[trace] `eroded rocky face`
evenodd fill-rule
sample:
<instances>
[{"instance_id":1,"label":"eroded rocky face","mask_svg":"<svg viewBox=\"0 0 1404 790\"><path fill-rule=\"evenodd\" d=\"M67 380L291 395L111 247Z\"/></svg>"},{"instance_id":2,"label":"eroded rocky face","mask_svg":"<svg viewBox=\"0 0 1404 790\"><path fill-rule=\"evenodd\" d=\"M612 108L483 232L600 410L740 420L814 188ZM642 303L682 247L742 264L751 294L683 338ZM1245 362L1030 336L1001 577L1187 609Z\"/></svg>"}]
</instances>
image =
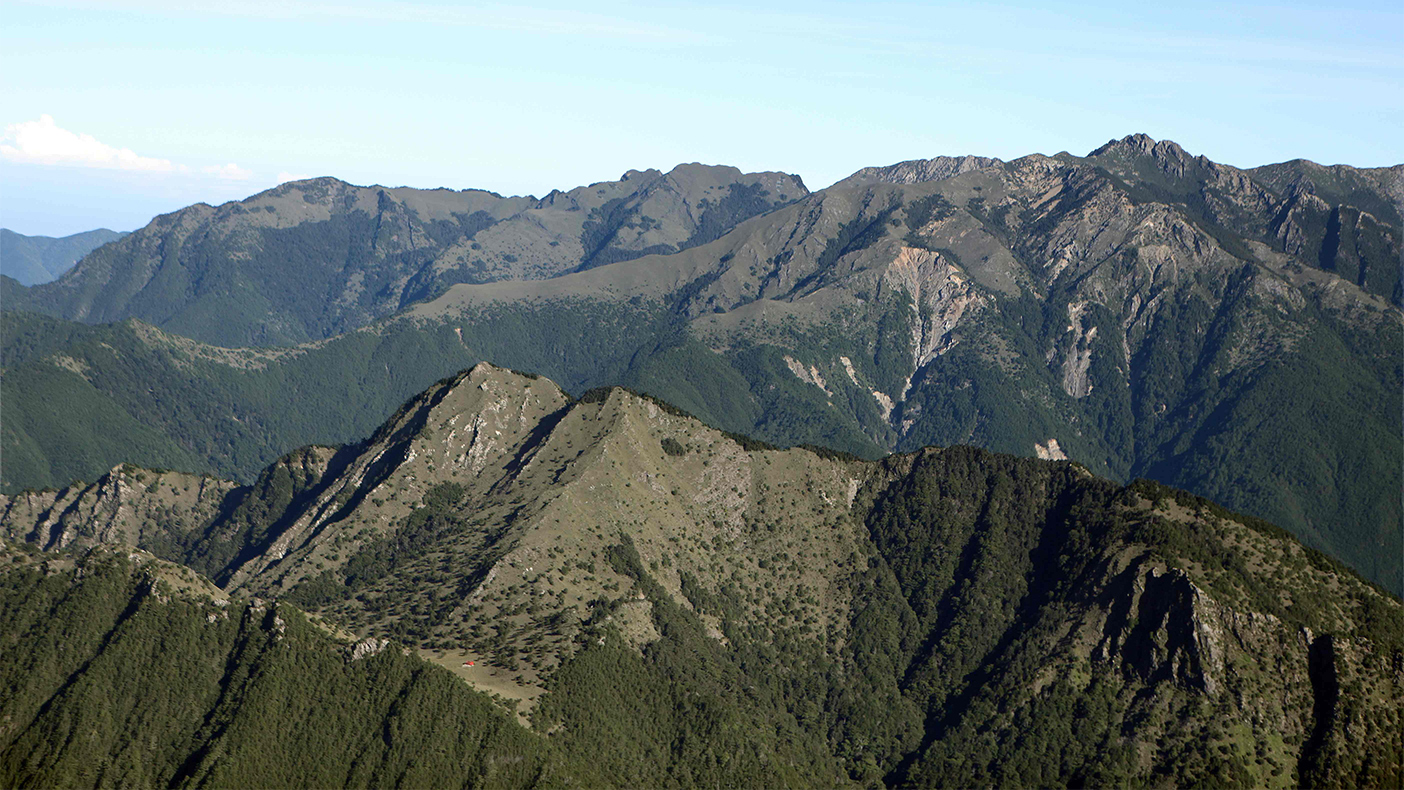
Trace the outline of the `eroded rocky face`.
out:
<instances>
[{"instance_id":1,"label":"eroded rocky face","mask_svg":"<svg viewBox=\"0 0 1404 790\"><path fill-rule=\"evenodd\" d=\"M1173 143L1138 135L1110 143L1086 158L1030 156L1007 164L993 160L933 160L868 170L774 217L770 227L745 234L721 257L724 265L688 303L696 330L712 347L733 345L740 326L753 333L768 322L803 320L849 327L882 314L883 300L892 299L910 309L910 362L892 393L866 382L888 427L868 431L875 444L903 449L922 406L902 407L932 361L963 338L972 338L1005 371L1036 374L1074 400L1085 399L1098 386L1136 402L1148 359L1170 344L1189 346L1179 354L1224 356L1216 375L1246 374L1289 353L1316 321L1307 306L1321 303L1323 282L1348 289L1376 324L1394 286L1373 293L1318 276L1322 228L1309 240L1306 225L1293 219L1306 199L1318 214L1329 209L1303 179L1277 193L1245 172L1190 155ZM806 383L848 375L857 354L795 355ZM1042 361L1010 354L1026 337L1041 345ZM1045 326L1028 325L1027 306L1056 316ZM1397 249L1398 227L1380 234L1382 249ZM1175 404L1153 403L1143 418L1151 421ZM1177 326L1188 311L1204 316L1189 326ZM759 306L777 300L795 306L785 310ZM1113 464L1135 466L1134 450ZM1076 447L1079 437L1065 434L1062 441ZM1230 327L1211 338L1214 323Z\"/></svg>"},{"instance_id":2,"label":"eroded rocky face","mask_svg":"<svg viewBox=\"0 0 1404 790\"><path fill-rule=\"evenodd\" d=\"M211 477L160 470L147 470L124 464L115 468L91 485L78 484L61 490L27 491L11 497L0 496L0 519L6 526L6 538L28 542L50 550L97 544L119 544L148 548L174 536L200 530L213 523L237 484Z\"/></svg>"}]
</instances>

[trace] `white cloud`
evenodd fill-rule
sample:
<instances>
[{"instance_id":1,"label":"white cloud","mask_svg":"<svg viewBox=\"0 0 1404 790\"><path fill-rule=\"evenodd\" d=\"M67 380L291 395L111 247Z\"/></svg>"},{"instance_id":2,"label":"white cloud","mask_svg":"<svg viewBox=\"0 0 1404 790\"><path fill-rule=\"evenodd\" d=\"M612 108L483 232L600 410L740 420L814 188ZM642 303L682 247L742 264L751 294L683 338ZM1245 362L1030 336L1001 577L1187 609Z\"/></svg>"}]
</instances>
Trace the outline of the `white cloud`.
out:
<instances>
[{"instance_id":1,"label":"white cloud","mask_svg":"<svg viewBox=\"0 0 1404 790\"><path fill-rule=\"evenodd\" d=\"M0 142L0 156L11 162L159 172L170 172L181 169L168 160L141 156L129 149L110 146L99 141L90 135L72 132L57 126L52 116L44 114L37 120L8 125Z\"/></svg>"},{"instance_id":2,"label":"white cloud","mask_svg":"<svg viewBox=\"0 0 1404 790\"><path fill-rule=\"evenodd\" d=\"M254 178L255 173L234 163L195 168L163 159L138 155L131 150L108 145L87 134L73 132L58 126L52 116L43 113L38 120L9 124L0 137L0 158L18 164L62 165L76 167L196 175L196 171L220 181L242 182Z\"/></svg>"},{"instance_id":3,"label":"white cloud","mask_svg":"<svg viewBox=\"0 0 1404 790\"><path fill-rule=\"evenodd\" d=\"M234 163L229 163L224 165L213 165L202 168L202 172L213 175L217 178L224 180L242 181L250 179L253 175L252 171L240 167Z\"/></svg>"},{"instance_id":4,"label":"white cloud","mask_svg":"<svg viewBox=\"0 0 1404 790\"><path fill-rule=\"evenodd\" d=\"M279 173L276 178L276 183L281 184L293 181L305 180L314 177L306 174L296 174L284 171Z\"/></svg>"}]
</instances>

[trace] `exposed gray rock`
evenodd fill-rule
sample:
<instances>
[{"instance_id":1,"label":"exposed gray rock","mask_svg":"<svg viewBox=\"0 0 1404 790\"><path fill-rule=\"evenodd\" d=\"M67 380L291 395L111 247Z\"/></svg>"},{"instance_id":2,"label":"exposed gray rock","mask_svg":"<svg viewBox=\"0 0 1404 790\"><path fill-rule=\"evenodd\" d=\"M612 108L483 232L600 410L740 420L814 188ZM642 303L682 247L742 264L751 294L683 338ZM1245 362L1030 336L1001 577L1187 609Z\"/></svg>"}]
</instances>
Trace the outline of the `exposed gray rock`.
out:
<instances>
[{"instance_id":1,"label":"exposed gray rock","mask_svg":"<svg viewBox=\"0 0 1404 790\"><path fill-rule=\"evenodd\" d=\"M900 184L911 184L943 180L970 171L1003 165L1002 159L967 155L958 157L940 156L929 159L910 160L882 167L869 167L861 169L839 183L882 182Z\"/></svg>"}]
</instances>

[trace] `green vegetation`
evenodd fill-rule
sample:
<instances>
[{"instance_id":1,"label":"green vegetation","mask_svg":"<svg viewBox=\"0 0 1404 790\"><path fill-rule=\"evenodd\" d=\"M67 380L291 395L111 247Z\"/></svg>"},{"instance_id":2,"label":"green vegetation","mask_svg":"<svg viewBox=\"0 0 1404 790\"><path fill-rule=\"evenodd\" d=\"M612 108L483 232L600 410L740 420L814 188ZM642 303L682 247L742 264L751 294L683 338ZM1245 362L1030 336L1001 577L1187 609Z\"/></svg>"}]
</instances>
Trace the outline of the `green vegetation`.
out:
<instances>
[{"instance_id":1,"label":"green vegetation","mask_svg":"<svg viewBox=\"0 0 1404 790\"><path fill-rule=\"evenodd\" d=\"M654 253L671 253L716 239L747 218L778 208L808 193L796 177L779 174L743 174L733 168L684 165L667 175L656 172L554 194L542 201L529 197L507 198L488 192L357 187L329 178L292 182L215 209L201 203L159 218L118 243L98 249L67 281L24 288L1 283L5 306L97 323L135 318L200 341L229 347L285 345L337 336L437 296L454 284L552 276ZM761 183L792 191L790 195L771 195ZM18 239L5 239L7 260ZM543 237L545 225L560 229ZM540 211L552 216L541 225ZM21 283L32 281L17 269Z\"/></svg>"},{"instance_id":2,"label":"green vegetation","mask_svg":"<svg viewBox=\"0 0 1404 790\"><path fill-rule=\"evenodd\" d=\"M549 743L522 730L486 696L470 690L448 673L390 647L353 660L349 647L333 642L294 608L237 601L224 605L171 592L152 565L100 552L84 557L17 554L7 543L0 571L0 620L5 623L0 699L8 725L0 735L0 773L6 786L146 786L281 787L294 786L531 787L575 784L593 773L564 763Z\"/></svg>"},{"instance_id":3,"label":"green vegetation","mask_svg":"<svg viewBox=\"0 0 1404 790\"><path fill-rule=\"evenodd\" d=\"M247 479L293 446L342 443L368 433L402 400L445 374L485 358L551 376L575 391L614 381L660 397L715 425L780 446L823 445L871 459L894 437L865 390L848 386L844 372L828 368L832 398L794 376L779 345L743 341L723 355L682 336L673 315L656 305L612 306L583 300L500 308L431 327L394 321L378 333L356 332L293 356L233 364L153 341L138 326L82 327L24 313L3 313L8 374L1 385L6 404L4 490L64 485L75 479L92 480L123 460ZM961 344L924 367L894 421L908 421L899 448L967 443L1022 455L1051 436L1095 472L1114 478L1147 477L1186 488L1274 521L1394 590L1401 589L1398 485L1404 460L1398 404L1404 381L1399 359L1384 352L1399 325L1366 333L1322 311L1308 314L1310 330L1287 352L1240 374L1220 375L1242 341L1231 329L1236 318L1216 318L1203 300L1165 307L1160 329L1183 344L1154 343L1133 360L1130 384L1117 384L1116 348L1093 356L1091 396L1079 401L1065 396L1055 370L1007 365L976 344ZM886 312L869 337L811 332L787 340L801 360L848 358L879 388L899 392L909 359L909 310L896 307ZM984 330L1030 358L1062 334L1061 308L1009 301L1003 314L982 318ZM1098 313L1091 319L1110 333L1116 317ZM590 326L587 332L555 332L554 326ZM1067 433L1074 417L1082 434ZM1225 326L1205 336L1200 327Z\"/></svg>"},{"instance_id":4,"label":"green vegetation","mask_svg":"<svg viewBox=\"0 0 1404 790\"><path fill-rule=\"evenodd\" d=\"M701 623L672 599L647 572L627 535L622 543L609 548L608 560L616 571L633 580L650 605L652 619L661 637L638 654L607 626L583 633L584 648L553 677L550 693L533 717L537 727L563 727L559 741L570 753L598 755L601 773L623 787L720 785L730 787L834 786L841 781L816 732L802 726L774 693L765 676L748 674L746 660L707 637Z\"/></svg>"},{"instance_id":5,"label":"green vegetation","mask_svg":"<svg viewBox=\"0 0 1404 790\"><path fill-rule=\"evenodd\" d=\"M1404 780L1399 668L1404 664L1404 537L1399 533L1404 445L1399 215L1382 186L1390 173L1289 162L1243 173L1139 136L1082 157L1032 158L928 184L842 184L807 201L798 182L686 165L536 199L378 189L315 179L216 209L195 205L96 253L67 281L29 289L0 276L2 493L98 478L99 484L5 499L5 534L68 549L0 548L0 785L55 786L1399 786ZM133 316L231 346L319 341L282 349L209 347L142 322L79 325L13 307L106 320ZM563 231L516 233L523 210L556 211ZM283 200L326 216L301 224L275 223ZM451 285L561 275L569 279L447 290ZM217 472L245 485L129 465ZM483 359L532 373L484 369L443 379ZM1054 451L1054 439L1073 462L1016 457ZM384 317L443 295L414 316Z\"/></svg>"}]
</instances>

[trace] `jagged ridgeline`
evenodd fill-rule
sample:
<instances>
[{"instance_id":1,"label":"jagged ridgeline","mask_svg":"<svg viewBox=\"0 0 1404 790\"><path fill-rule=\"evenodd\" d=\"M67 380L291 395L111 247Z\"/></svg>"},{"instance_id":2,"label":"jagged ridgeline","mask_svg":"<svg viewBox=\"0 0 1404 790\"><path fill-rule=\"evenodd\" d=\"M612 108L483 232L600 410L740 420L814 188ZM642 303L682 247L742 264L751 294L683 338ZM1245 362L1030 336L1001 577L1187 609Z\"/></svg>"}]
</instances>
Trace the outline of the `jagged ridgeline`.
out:
<instances>
[{"instance_id":1,"label":"jagged ridgeline","mask_svg":"<svg viewBox=\"0 0 1404 790\"><path fill-rule=\"evenodd\" d=\"M176 472L118 466L96 484L0 499L2 529L31 548L11 550L3 568L0 759L7 784L439 784L444 770L465 766L453 784L820 786L1396 786L1402 779L1404 612L1398 599L1273 526L1155 483L1112 484L1072 462L1023 459L966 447L934 448L874 461L804 447L784 450L714 429L655 399L612 387L573 400L551 381L481 364L416 396L370 438L353 446L305 448L278 461L247 486ZM521 729L479 692L516 709ZM179 682L152 682L151 665Z\"/></svg>"},{"instance_id":2,"label":"jagged ridgeline","mask_svg":"<svg viewBox=\"0 0 1404 790\"><path fill-rule=\"evenodd\" d=\"M383 194L323 181L301 182L222 208L194 207L108 247L62 280L6 302L89 321L138 316L121 324L87 326L28 313L5 313L2 492L96 479L120 462L185 469L247 482L292 447L349 442L372 432L397 405L444 376L484 359L548 376L572 392L619 383L678 405L714 425L784 446L811 443L870 458L935 445L969 444L1018 455L1072 458L1102 477L1159 480L1277 523L1394 591L1403 592L1404 385L1399 276L1401 221L1394 201L1402 167L1366 169L1295 162L1241 171L1137 134L1081 157L941 158L868 169L813 195L779 176L691 166L561 193L525 207L487 193L386 190ZM160 284L199 263L307 302L266 308L256 299L199 296L180 317L138 309ZM297 347L228 349L168 332L250 325L255 320L288 338L316 338L352 325L360 329ZM432 258L433 288L372 287L356 266L407 277L390 238ZM313 230L376 221L377 256L354 261ZM472 200L510 214L476 233L456 218ZM316 288L260 279L244 270L258 261L272 274L326 277ZM295 236L300 257L270 252L253 240ZM499 263L463 281L458 254ZM249 256L216 257L234 237L248 238ZM90 292L91 310L46 300ZM159 266L143 250L159 241L174 257ZM397 316L359 326L372 317L436 294ZM199 306L254 310L238 320Z\"/></svg>"}]
</instances>

